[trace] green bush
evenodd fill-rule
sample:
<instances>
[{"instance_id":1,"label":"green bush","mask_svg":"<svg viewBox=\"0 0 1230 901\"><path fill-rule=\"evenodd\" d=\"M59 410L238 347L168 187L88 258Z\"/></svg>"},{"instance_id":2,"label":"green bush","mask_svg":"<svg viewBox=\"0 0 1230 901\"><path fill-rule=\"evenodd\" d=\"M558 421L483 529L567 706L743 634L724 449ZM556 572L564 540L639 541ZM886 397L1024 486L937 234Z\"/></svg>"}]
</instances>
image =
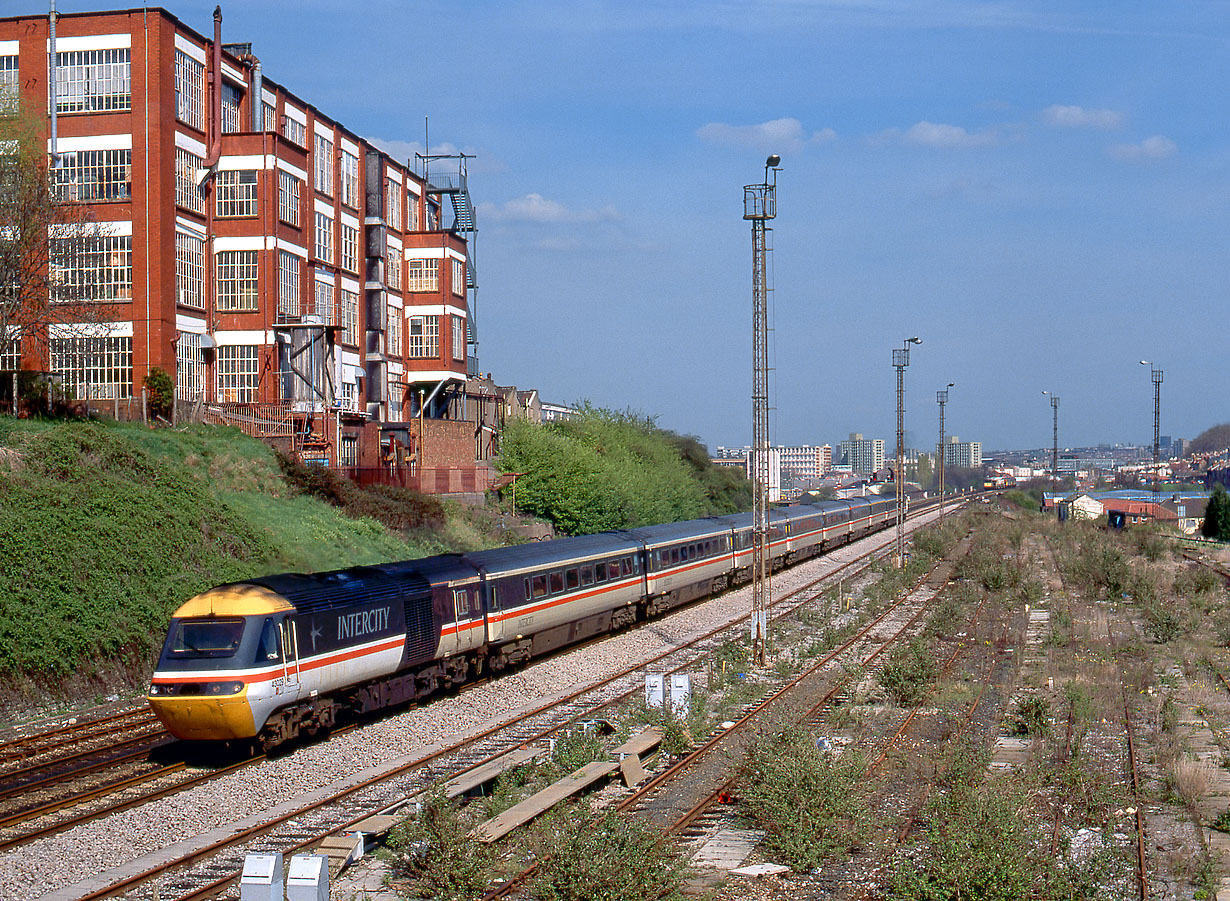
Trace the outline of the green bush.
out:
<instances>
[{"instance_id":1,"label":"green bush","mask_svg":"<svg viewBox=\"0 0 1230 901\"><path fill-rule=\"evenodd\" d=\"M425 799L417 815L394 828L388 840L393 872L411 879L411 897L437 899L441 901L469 901L481 894L490 881L494 854L492 846L472 840L468 837L469 826L463 822L456 805L439 792Z\"/></svg>"},{"instance_id":2,"label":"green bush","mask_svg":"<svg viewBox=\"0 0 1230 901\"><path fill-rule=\"evenodd\" d=\"M169 420L174 406L175 385L170 375L164 370L159 367L152 367L143 379L143 385L146 390L148 412L151 417Z\"/></svg>"},{"instance_id":3,"label":"green bush","mask_svg":"<svg viewBox=\"0 0 1230 901\"><path fill-rule=\"evenodd\" d=\"M765 833L763 844L767 857L789 866L797 872L806 872L862 843L869 825L870 815L866 800L866 760L852 752L838 756L818 748L814 736L805 729L790 727L775 735L762 737L753 743L739 769L741 808Z\"/></svg>"},{"instance_id":4,"label":"green bush","mask_svg":"<svg viewBox=\"0 0 1230 901\"><path fill-rule=\"evenodd\" d=\"M879 677L880 684L898 704L909 705L921 701L931 689L935 681L938 669L932 650L924 640L917 637L902 645L897 645L890 654L889 659L881 671Z\"/></svg>"},{"instance_id":5,"label":"green bush","mask_svg":"<svg viewBox=\"0 0 1230 901\"><path fill-rule=\"evenodd\" d=\"M547 834L537 853L539 865L531 886L532 897L539 901L678 901L686 869L673 846L649 825L638 819L624 817L610 809L594 816L582 808L574 807L546 820Z\"/></svg>"},{"instance_id":6,"label":"green bush","mask_svg":"<svg viewBox=\"0 0 1230 901\"><path fill-rule=\"evenodd\" d=\"M1009 720L1013 734L1024 735L1043 735L1050 731L1050 705L1046 698L1037 694L1030 694L1018 700L1014 711Z\"/></svg>"}]
</instances>

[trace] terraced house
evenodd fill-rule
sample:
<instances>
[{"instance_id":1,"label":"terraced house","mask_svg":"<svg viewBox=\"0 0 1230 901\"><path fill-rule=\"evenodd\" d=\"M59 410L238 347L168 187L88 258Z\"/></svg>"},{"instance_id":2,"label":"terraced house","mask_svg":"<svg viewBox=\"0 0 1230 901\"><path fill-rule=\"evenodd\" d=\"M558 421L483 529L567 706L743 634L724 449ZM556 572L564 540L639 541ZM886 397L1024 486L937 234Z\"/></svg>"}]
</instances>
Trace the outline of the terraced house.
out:
<instances>
[{"instance_id":1,"label":"terraced house","mask_svg":"<svg viewBox=\"0 0 1230 901\"><path fill-rule=\"evenodd\" d=\"M136 396L151 366L173 374L178 399L198 413L286 439L306 458L346 466L416 460L423 443L418 421L459 419L472 357L474 276L469 251L474 227L463 156L395 159L269 77L249 44L223 43L221 11L216 11L210 39L161 8L62 15L53 24L46 14L0 18L0 84L43 129L58 191L93 220L89 237L56 250L60 236L50 235L52 285L69 286L85 314L50 323L45 335L21 334L0 367L51 370L74 397L95 401Z\"/></svg>"}]
</instances>

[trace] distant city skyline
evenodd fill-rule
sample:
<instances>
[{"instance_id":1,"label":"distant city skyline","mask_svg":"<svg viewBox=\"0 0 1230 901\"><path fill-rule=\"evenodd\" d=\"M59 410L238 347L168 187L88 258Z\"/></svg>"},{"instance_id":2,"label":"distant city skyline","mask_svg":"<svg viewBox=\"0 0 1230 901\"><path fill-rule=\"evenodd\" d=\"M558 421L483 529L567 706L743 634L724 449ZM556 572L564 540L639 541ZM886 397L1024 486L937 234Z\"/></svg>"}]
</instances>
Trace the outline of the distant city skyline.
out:
<instances>
[{"instance_id":1,"label":"distant city skyline","mask_svg":"<svg viewBox=\"0 0 1230 901\"><path fill-rule=\"evenodd\" d=\"M921 336L906 375L907 445L930 448L937 430L936 390L953 381L946 415L948 432L976 437L987 450L1049 446L1051 413L1043 388L1060 395L1060 445L1152 442L1152 387L1142 358L1163 367L1162 432L1187 439L1227 417L1216 402L1230 386L1212 341L1192 340L1226 317L1224 254L1230 238L1230 127L1209 100L1223 95L1228 20L1220 4L1111 4L1103 2L879 2L570 4L549 0L467 5L374 0L359 7L331 0L249 0L223 5L225 41L251 41L267 75L403 158L423 149L473 152L469 187L478 206L479 363L501 383L538 389L544 400L637 410L712 447L751 441L750 230L742 217L742 185L759 181L769 152L783 156L774 234L773 444L793 445L860 431L895 440L893 350L907 336ZM164 7L192 28L207 32L216 0L168 0ZM123 3L59 0L60 13L127 7ZM46 2L9 4L8 15L46 12Z\"/></svg>"}]
</instances>

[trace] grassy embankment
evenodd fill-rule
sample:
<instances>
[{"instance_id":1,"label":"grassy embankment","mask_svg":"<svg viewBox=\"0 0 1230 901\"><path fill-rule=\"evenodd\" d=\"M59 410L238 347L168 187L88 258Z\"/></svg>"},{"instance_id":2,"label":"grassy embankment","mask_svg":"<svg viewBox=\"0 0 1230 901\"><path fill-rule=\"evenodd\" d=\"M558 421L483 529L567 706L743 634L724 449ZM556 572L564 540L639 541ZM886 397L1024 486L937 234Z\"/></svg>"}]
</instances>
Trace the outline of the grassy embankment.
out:
<instances>
[{"instance_id":1,"label":"grassy embankment","mask_svg":"<svg viewBox=\"0 0 1230 901\"><path fill-rule=\"evenodd\" d=\"M315 571L499 544L471 514L401 489L360 490L329 473L283 467L270 448L231 429L200 427L155 430L115 423L48 422L2 418L0 424L0 670L6 689L0 704L48 695L80 701L145 685L170 614L185 599L216 584L283 571Z\"/></svg>"}]
</instances>

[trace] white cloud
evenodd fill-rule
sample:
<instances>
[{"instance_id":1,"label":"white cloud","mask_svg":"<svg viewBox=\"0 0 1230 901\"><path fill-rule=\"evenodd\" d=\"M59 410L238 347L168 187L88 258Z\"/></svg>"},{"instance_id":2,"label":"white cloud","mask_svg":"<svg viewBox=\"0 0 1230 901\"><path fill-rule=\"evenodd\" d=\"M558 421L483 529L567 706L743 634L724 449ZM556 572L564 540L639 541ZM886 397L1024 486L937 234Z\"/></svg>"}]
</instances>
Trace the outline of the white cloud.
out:
<instances>
[{"instance_id":1,"label":"white cloud","mask_svg":"<svg viewBox=\"0 0 1230 901\"><path fill-rule=\"evenodd\" d=\"M559 202L548 199L537 193L531 193L501 204L483 203L478 205L478 213L481 219L499 222L516 222L546 224L573 224L619 220L618 212L610 206L599 209L571 210Z\"/></svg>"},{"instance_id":2,"label":"white cloud","mask_svg":"<svg viewBox=\"0 0 1230 901\"><path fill-rule=\"evenodd\" d=\"M1089 109L1078 106L1060 105L1053 105L1042 111L1042 119L1046 124L1058 127L1090 127L1110 130L1120 127L1124 120L1123 114L1110 109Z\"/></svg>"},{"instance_id":3,"label":"white cloud","mask_svg":"<svg viewBox=\"0 0 1230 901\"><path fill-rule=\"evenodd\" d=\"M880 141L894 142L899 141L918 145L946 149L990 146L999 143L999 135L994 130L985 130L978 132L969 132L963 127L926 121L916 123L903 133L898 129L888 129L877 136Z\"/></svg>"},{"instance_id":4,"label":"white cloud","mask_svg":"<svg viewBox=\"0 0 1230 901\"><path fill-rule=\"evenodd\" d=\"M800 120L793 118L780 118L755 125L732 125L724 123L708 123L697 130L697 135L702 141L729 146L756 149L765 152L789 153L801 150L805 145L829 143L837 139L836 132L831 128L825 128L807 135Z\"/></svg>"},{"instance_id":5,"label":"white cloud","mask_svg":"<svg viewBox=\"0 0 1230 901\"><path fill-rule=\"evenodd\" d=\"M1120 144L1112 145L1108 150L1109 155L1118 160L1126 162L1140 162L1164 159L1175 155L1178 151L1178 145L1172 140L1159 134L1145 139L1137 144Z\"/></svg>"}]
</instances>

